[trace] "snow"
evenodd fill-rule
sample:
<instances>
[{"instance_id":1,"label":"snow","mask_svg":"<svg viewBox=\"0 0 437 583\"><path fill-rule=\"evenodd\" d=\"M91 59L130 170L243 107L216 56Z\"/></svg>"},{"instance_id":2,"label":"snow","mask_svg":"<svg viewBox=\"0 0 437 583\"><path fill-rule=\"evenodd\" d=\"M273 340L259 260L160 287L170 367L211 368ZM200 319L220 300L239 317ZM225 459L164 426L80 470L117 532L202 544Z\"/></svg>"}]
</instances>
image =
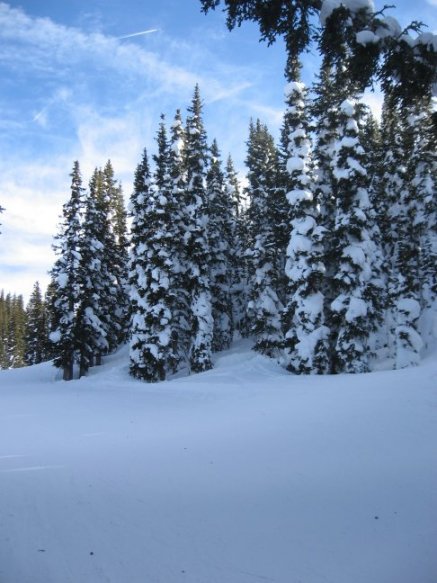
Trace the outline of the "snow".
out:
<instances>
[{"instance_id":1,"label":"snow","mask_svg":"<svg viewBox=\"0 0 437 583\"><path fill-rule=\"evenodd\" d=\"M434 460L437 437L437 357L431 355L416 368L359 375L291 376L269 359L250 351L246 340L216 357L216 367L212 371L155 385L135 381L128 376L128 349L124 348L80 381L62 382L49 364L0 373L0 462L1 484L0 511L0 580L4 583L254 583L258 581L281 583L435 583L437 571L437 467Z\"/></svg>"},{"instance_id":2,"label":"snow","mask_svg":"<svg viewBox=\"0 0 437 583\"><path fill-rule=\"evenodd\" d=\"M361 45L365 46L369 44L374 44L378 43L380 39L379 38L376 34L369 30L362 30L356 34L356 42Z\"/></svg>"},{"instance_id":3,"label":"snow","mask_svg":"<svg viewBox=\"0 0 437 583\"><path fill-rule=\"evenodd\" d=\"M353 14L361 10L365 10L368 12L373 13L375 8L373 0L323 0L322 5L320 11L320 21L322 25L325 25L327 20L331 15L333 11L342 6L350 10L351 13Z\"/></svg>"},{"instance_id":4,"label":"snow","mask_svg":"<svg viewBox=\"0 0 437 583\"><path fill-rule=\"evenodd\" d=\"M306 87L304 83L295 81L290 81L292 82L287 83L284 89L284 93L285 99L289 98L295 93L302 95L305 91Z\"/></svg>"}]
</instances>

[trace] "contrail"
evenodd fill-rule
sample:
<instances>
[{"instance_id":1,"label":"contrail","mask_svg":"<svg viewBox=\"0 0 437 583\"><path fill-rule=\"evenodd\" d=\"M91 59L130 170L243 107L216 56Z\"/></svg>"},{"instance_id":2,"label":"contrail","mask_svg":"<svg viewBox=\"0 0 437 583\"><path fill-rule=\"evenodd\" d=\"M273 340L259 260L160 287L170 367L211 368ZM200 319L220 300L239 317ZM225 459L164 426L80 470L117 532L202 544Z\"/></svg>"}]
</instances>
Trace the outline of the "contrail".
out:
<instances>
[{"instance_id":1,"label":"contrail","mask_svg":"<svg viewBox=\"0 0 437 583\"><path fill-rule=\"evenodd\" d=\"M118 40L126 39L134 37L148 34L152 33L157 32L160 30L158 29L149 29L147 30L130 34L118 37L117 36Z\"/></svg>"}]
</instances>

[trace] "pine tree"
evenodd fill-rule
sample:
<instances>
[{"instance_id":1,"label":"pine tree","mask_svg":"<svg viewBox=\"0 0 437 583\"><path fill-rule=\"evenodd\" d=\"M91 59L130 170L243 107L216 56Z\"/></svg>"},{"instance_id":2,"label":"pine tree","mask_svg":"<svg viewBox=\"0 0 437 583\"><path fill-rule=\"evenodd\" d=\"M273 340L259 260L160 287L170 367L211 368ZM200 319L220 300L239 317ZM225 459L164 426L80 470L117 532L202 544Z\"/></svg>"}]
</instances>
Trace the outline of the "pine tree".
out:
<instances>
[{"instance_id":1,"label":"pine tree","mask_svg":"<svg viewBox=\"0 0 437 583\"><path fill-rule=\"evenodd\" d=\"M143 330L141 341L136 339L135 352L140 354L141 367L135 365L133 373L150 382L161 381L177 369L178 359L176 342L177 334L174 314L176 301L173 285L174 277L177 245L172 228L172 220L175 207L171 185L170 168L170 151L163 117L157 134L158 153L154 158L156 164L155 179L155 191L147 190L147 159L143 159L135 185L141 189L134 195L133 204L140 194L148 194L147 201L143 202L145 209L145 218L150 226L142 235L142 276L141 289L136 290L137 295L141 296Z\"/></svg>"},{"instance_id":2,"label":"pine tree","mask_svg":"<svg viewBox=\"0 0 437 583\"><path fill-rule=\"evenodd\" d=\"M27 365L31 365L40 363L46 360L47 332L46 311L40 287L38 281L34 285L26 310L26 326L25 341L26 345L25 360Z\"/></svg>"},{"instance_id":3,"label":"pine tree","mask_svg":"<svg viewBox=\"0 0 437 583\"><path fill-rule=\"evenodd\" d=\"M171 193L174 205L172 221L172 231L174 235L175 255L173 262L174 275L173 290L175 301L173 314L174 318L174 327L175 341L177 348L177 355L179 366L184 363L189 367L189 355L191 343L191 306L190 291L186 285L187 261L185 242L186 238L186 227L188 223L188 210L185 204L185 194L187 186L186 157L186 134L180 110L177 110L170 131L169 173L171 184Z\"/></svg>"},{"instance_id":4,"label":"pine tree","mask_svg":"<svg viewBox=\"0 0 437 583\"><path fill-rule=\"evenodd\" d=\"M285 116L285 124L288 136L288 158L286 167L288 174L288 189L287 198L290 205L291 225L290 239L287 252L287 262L285 270L289 281L288 294L288 302L283 315L285 331L284 349L284 363L287 369L296 373L324 373L328 371L328 361L327 346L328 330L324 323L324 298L322 288L325 271L323 260L324 253L323 244L324 230L321 226L315 193L315 181L312 170L311 147L308 135L308 121L305 110L306 91L304 85L297 81L289 81L286 92L287 109Z\"/></svg>"},{"instance_id":5,"label":"pine tree","mask_svg":"<svg viewBox=\"0 0 437 583\"><path fill-rule=\"evenodd\" d=\"M225 187L228 201L231 203L230 223L231 235L229 252L231 287L232 317L234 330L244 337L248 335L247 308L248 297L247 296L248 280L247 261L245 256L245 252L248 246L247 235L247 213L243 207L240 183L231 157L229 156L227 161L225 175Z\"/></svg>"},{"instance_id":6,"label":"pine tree","mask_svg":"<svg viewBox=\"0 0 437 583\"><path fill-rule=\"evenodd\" d=\"M106 264L110 275L110 282L107 291L107 306L110 310L110 317L108 321L108 334L107 338L110 352L116 349L118 345L126 340L129 317L129 307L127 283L127 267L128 261L126 227L126 215L121 187L114 178L114 170L109 159L102 172L102 180L99 193L102 200L102 204L107 213L108 223L108 230L105 237Z\"/></svg>"},{"instance_id":7,"label":"pine tree","mask_svg":"<svg viewBox=\"0 0 437 583\"><path fill-rule=\"evenodd\" d=\"M132 218L131 235L131 254L129 266L129 275L131 310L130 359L130 374L136 378L144 380L151 380L155 374L160 374L159 370L151 371L150 360L154 356L153 349L148 345L149 335L149 329L147 318L149 307L147 299L147 284L146 275L148 267L147 246L147 241L153 228L149 221L149 210L153 204L153 196L147 151L144 150L142 159L135 172L134 187L130 202L130 213Z\"/></svg>"},{"instance_id":8,"label":"pine tree","mask_svg":"<svg viewBox=\"0 0 437 583\"><path fill-rule=\"evenodd\" d=\"M212 351L219 351L229 348L233 337L233 316L231 294L231 253L230 249L232 244L232 202L225 188L225 180L221 165L220 154L216 140L214 140L210 150L210 163L206 178L206 183L208 207L208 238L211 255L210 270L210 285L212 301L212 314L214 322L212 347Z\"/></svg>"},{"instance_id":9,"label":"pine tree","mask_svg":"<svg viewBox=\"0 0 437 583\"><path fill-rule=\"evenodd\" d=\"M248 169L248 182L247 193L249 200L248 216L249 242L248 256L249 272L249 291L248 314L250 330L255 336L255 349L267 355L273 356L282 342L281 319L283 305L278 295L280 284L280 275L277 268L277 250L272 217L278 172L278 154L273 138L266 127L258 119L255 124L251 122L249 130L248 151L246 161Z\"/></svg>"},{"instance_id":10,"label":"pine tree","mask_svg":"<svg viewBox=\"0 0 437 583\"><path fill-rule=\"evenodd\" d=\"M0 297L0 369L17 368L25 366L25 341L26 313L24 307L22 295L12 295L9 293L5 296L2 290Z\"/></svg>"},{"instance_id":11,"label":"pine tree","mask_svg":"<svg viewBox=\"0 0 437 583\"><path fill-rule=\"evenodd\" d=\"M64 204L61 228L55 247L55 251L59 256L51 272L55 286L54 295L54 305L56 328L51 334L51 339L56 348L54 363L56 367L63 369L63 380L73 380L73 366L78 345L75 335L76 313L81 296L81 280L80 265L81 261L80 246L82 223L84 208L84 192L78 161L73 164L70 200Z\"/></svg>"},{"instance_id":12,"label":"pine tree","mask_svg":"<svg viewBox=\"0 0 437 583\"><path fill-rule=\"evenodd\" d=\"M202 110L199 88L196 84L191 106L188 109L188 115L186 123L186 137L185 164L187 175L187 182L185 196L186 221L184 239L185 246L186 288L190 294L191 304L190 324L191 332L191 340L189 356L190 367L193 372L201 372L212 368L211 356L213 335L213 323L210 287L209 283L210 253L208 242L208 213L205 186L207 154L207 146L206 133L203 125Z\"/></svg>"},{"instance_id":13,"label":"pine tree","mask_svg":"<svg viewBox=\"0 0 437 583\"><path fill-rule=\"evenodd\" d=\"M335 290L337 295L331 305L333 322L335 326L334 351L334 372L366 372L369 368L368 344L371 327L369 321L373 308L369 297L368 288L372 273L372 258L374 247L368 230L369 223L370 201L367 187L368 180L364 150L360 144L357 117L357 102L346 100L340 105L340 129L333 162L333 172L336 183L336 212L334 237L336 254L339 259L334 279Z\"/></svg>"},{"instance_id":14,"label":"pine tree","mask_svg":"<svg viewBox=\"0 0 437 583\"><path fill-rule=\"evenodd\" d=\"M85 202L85 213L82 236L80 242L80 250L81 296L78 307L76 319L76 334L79 345L79 352L80 376L85 375L89 368L95 364L100 364L102 355L108 352L109 346L107 339L108 317L104 297L108 279L110 275L105 262L105 231L108 227L107 217L98 193L101 176L96 168L91 179L89 193Z\"/></svg>"}]
</instances>

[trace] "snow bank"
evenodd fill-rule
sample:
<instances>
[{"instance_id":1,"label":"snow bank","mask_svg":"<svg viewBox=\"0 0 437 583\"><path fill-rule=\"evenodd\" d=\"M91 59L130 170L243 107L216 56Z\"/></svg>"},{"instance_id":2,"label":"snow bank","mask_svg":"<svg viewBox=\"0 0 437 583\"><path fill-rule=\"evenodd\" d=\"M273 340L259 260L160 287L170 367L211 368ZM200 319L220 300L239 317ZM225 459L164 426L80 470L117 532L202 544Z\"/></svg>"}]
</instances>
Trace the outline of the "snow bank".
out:
<instances>
[{"instance_id":1,"label":"snow bank","mask_svg":"<svg viewBox=\"0 0 437 583\"><path fill-rule=\"evenodd\" d=\"M437 524L435 444L437 440L437 363L435 357L414 369L367 374L304 377L289 375L272 361L249 350L247 340L216 356L215 370L151 386L128 378L128 348L106 359L105 365L90 370L90 377L68 383L57 380L57 372L48 364L12 371L0 371L0 514L0 580L4 583L252 583L259 581L282 583L435 583Z\"/></svg>"}]
</instances>

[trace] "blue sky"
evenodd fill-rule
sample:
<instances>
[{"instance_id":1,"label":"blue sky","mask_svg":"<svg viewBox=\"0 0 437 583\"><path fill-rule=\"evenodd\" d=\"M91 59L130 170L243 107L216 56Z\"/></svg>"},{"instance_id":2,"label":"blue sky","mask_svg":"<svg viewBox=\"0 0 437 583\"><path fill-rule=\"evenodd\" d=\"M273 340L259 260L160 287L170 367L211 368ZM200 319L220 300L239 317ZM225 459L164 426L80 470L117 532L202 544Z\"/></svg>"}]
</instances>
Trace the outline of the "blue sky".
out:
<instances>
[{"instance_id":1,"label":"blue sky","mask_svg":"<svg viewBox=\"0 0 437 583\"><path fill-rule=\"evenodd\" d=\"M194 84L199 83L205 106L205 121L209 137L216 137L224 157L231 153L242 170L249 119L259 117L277 134L282 114L284 52L280 42L271 47L258 42L258 29L249 23L230 33L226 30L223 13L214 12L206 16L201 13L198 0L67 0L26 0L19 2L0 2L0 202L7 210L1 215L0 256L0 288L28 296L35 280L48 284L47 272L54 260L51 247L62 205L69 196L69 174L74 160L79 159L86 183L94 167L103 165L110 158L128 200L134 170L143 148L154 149L154 139L161 112L171 120L177 107L184 111L191 98ZM437 0L401 0L390 13L404 24L414 19L428 22L431 31L437 31ZM307 82L316 70L316 59L311 54L306 57ZM384 4L376 2L377 10Z\"/></svg>"}]
</instances>

